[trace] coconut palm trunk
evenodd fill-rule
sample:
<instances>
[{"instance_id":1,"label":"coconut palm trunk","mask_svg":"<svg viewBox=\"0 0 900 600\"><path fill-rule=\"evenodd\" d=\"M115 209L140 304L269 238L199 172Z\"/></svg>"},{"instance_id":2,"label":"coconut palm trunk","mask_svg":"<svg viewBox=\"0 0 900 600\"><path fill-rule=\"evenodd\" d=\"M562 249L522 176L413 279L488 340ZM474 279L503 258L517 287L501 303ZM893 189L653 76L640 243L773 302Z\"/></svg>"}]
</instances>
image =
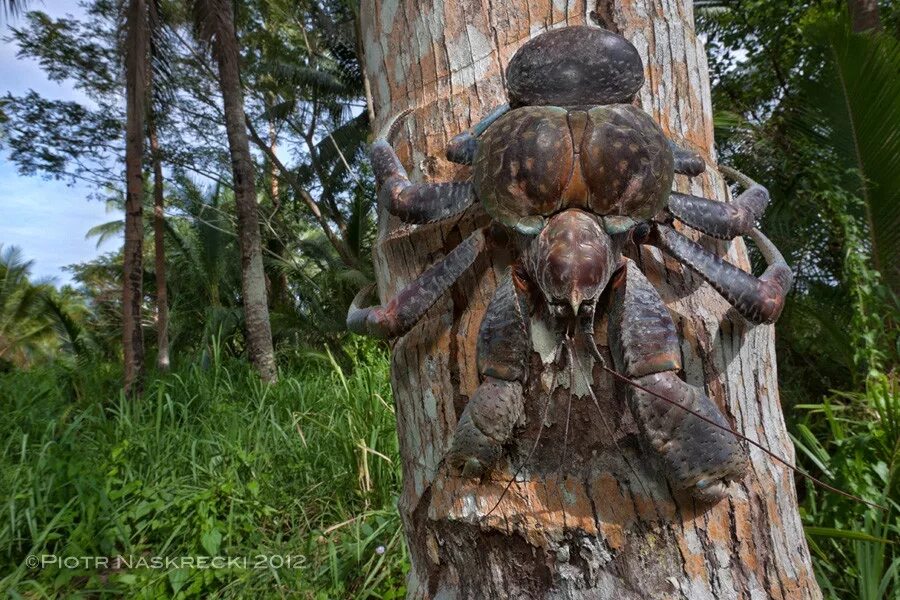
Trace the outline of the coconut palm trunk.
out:
<instances>
[{"instance_id":1,"label":"coconut palm trunk","mask_svg":"<svg viewBox=\"0 0 900 600\"><path fill-rule=\"evenodd\" d=\"M528 425L518 432L506 473L496 481L455 477L442 463L463 406L479 384L475 355L478 326L509 259L501 251L482 257L392 350L392 376L403 468L403 487L399 503L411 554L408 598L720 599L778 598L794 600L820 598L799 515L792 471L755 451L747 477L730 486L728 498L710 508L671 491L662 472L638 444L635 424L624 401L624 390L598 368L588 375L598 393L599 410L583 390L571 394L560 386L569 378L541 360L537 346L531 354L531 379L545 383L525 398ZM408 170L420 181L464 179L470 171L445 161L446 142L505 101L504 70L514 51L531 36L550 27L598 22L631 40L643 57L647 78L638 100L672 138L702 154L710 165L715 165L709 81L703 45L695 35L691 0L616 0L555 2L403 0L361 3L361 29L378 131L401 110L412 109L392 140ZM647 248L640 255L645 273L660 291L680 331L686 380L705 389L736 427L788 459L794 458L779 402L773 327L750 327L708 286L677 263ZM374 258L381 300L387 300L485 221L485 215L470 211L452 223L407 227L382 211ZM728 191L715 167L692 183L678 177L679 190L728 201ZM720 243L694 236L738 266L750 268L744 242ZM528 463L503 495L514 469ZM528 456L539 431L543 436L537 452ZM551 397L547 419L540 415Z\"/></svg>"},{"instance_id":2,"label":"coconut palm trunk","mask_svg":"<svg viewBox=\"0 0 900 600\"><path fill-rule=\"evenodd\" d=\"M857 33L873 30L880 30L881 26L879 9L877 0L848 0L848 6L851 19L851 26L853 31Z\"/></svg>"},{"instance_id":3,"label":"coconut palm trunk","mask_svg":"<svg viewBox=\"0 0 900 600\"><path fill-rule=\"evenodd\" d=\"M249 146L240 73L240 55L231 0L210 0L206 2L204 28L213 40L213 47L223 99L226 130L231 157L237 217L238 235L241 257L242 289L247 349L251 361L264 381L271 382L277 378L267 300L266 281L262 255L255 182L255 169Z\"/></svg>"},{"instance_id":4,"label":"coconut palm trunk","mask_svg":"<svg viewBox=\"0 0 900 600\"><path fill-rule=\"evenodd\" d=\"M140 394L144 357L142 326L143 279L143 201L144 189L143 168L145 113L146 109L148 32L147 7L145 0L130 0L127 8L125 69L126 77L126 188L123 275L123 333L124 385L127 395Z\"/></svg>"}]
</instances>

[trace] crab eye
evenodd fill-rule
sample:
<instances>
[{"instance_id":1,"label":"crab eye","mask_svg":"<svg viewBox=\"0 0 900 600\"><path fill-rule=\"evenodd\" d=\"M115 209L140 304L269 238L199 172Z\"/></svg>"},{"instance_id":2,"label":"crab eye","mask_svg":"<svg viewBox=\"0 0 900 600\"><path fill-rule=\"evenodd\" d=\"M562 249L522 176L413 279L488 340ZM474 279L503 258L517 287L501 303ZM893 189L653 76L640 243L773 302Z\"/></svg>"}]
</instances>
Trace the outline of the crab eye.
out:
<instances>
[{"instance_id":1,"label":"crab eye","mask_svg":"<svg viewBox=\"0 0 900 600\"><path fill-rule=\"evenodd\" d=\"M631 233L632 241L636 244L641 244L645 242L649 236L651 229L649 224L645 221L639 223L633 228Z\"/></svg>"}]
</instances>

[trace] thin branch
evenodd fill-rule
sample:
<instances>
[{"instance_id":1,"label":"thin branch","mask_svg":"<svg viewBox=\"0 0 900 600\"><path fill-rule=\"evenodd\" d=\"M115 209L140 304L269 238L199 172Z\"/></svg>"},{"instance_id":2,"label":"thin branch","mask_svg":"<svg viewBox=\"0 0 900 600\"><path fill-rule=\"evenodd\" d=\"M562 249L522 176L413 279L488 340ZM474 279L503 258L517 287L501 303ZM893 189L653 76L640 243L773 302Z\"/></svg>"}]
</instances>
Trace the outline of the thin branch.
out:
<instances>
[{"instance_id":1,"label":"thin branch","mask_svg":"<svg viewBox=\"0 0 900 600\"><path fill-rule=\"evenodd\" d=\"M319 206L309 193L269 147L267 143L259 135L249 118L245 120L251 138L257 146L275 165L279 171L279 176L286 181L307 206L322 228L329 241L341 258L347 265L355 268L359 268L359 261L352 253L342 239L336 235L323 215Z\"/></svg>"}]
</instances>

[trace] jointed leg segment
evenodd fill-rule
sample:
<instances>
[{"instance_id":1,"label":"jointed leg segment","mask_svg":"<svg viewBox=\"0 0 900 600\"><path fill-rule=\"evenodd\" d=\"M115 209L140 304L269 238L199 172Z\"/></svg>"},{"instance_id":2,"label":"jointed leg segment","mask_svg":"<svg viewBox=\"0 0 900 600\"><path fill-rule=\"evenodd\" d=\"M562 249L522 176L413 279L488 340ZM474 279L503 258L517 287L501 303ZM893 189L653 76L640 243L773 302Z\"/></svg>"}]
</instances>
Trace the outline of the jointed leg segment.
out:
<instances>
[{"instance_id":1,"label":"jointed leg segment","mask_svg":"<svg viewBox=\"0 0 900 600\"><path fill-rule=\"evenodd\" d=\"M511 437L513 429L524 417L523 386L527 377L530 338L528 328L528 312L525 300L516 287L513 274L508 273L497 289L481 324L477 345L479 373L484 379L468 402L458 422L448 459L451 466L462 471L464 476L476 476L495 464L503 452L503 446Z\"/></svg>"},{"instance_id":2,"label":"jointed leg segment","mask_svg":"<svg viewBox=\"0 0 900 600\"><path fill-rule=\"evenodd\" d=\"M769 201L768 191L762 186L755 184L729 203L721 202L700 197L672 192L667 206L674 216L691 227L711 236L721 239L729 239L750 233L764 213Z\"/></svg>"},{"instance_id":3,"label":"jointed leg segment","mask_svg":"<svg viewBox=\"0 0 900 600\"><path fill-rule=\"evenodd\" d=\"M724 166L719 166L722 173L748 188L730 203L717 202L709 199L672 192L667 206L675 217L689 226L711 236L722 239L731 239L740 235L748 235L754 240L769 265L759 278L745 272L705 249L664 224L654 223L648 243L662 249L698 273L732 304L746 319L754 323L773 323L779 316L792 283L792 272L777 249L755 226L769 203L769 193L765 188L739 172Z\"/></svg>"},{"instance_id":4,"label":"jointed leg segment","mask_svg":"<svg viewBox=\"0 0 900 600\"><path fill-rule=\"evenodd\" d=\"M674 156L674 169L676 173L691 176L696 176L704 172L706 165L702 158L697 154L691 151L682 148L674 142L669 139L669 144Z\"/></svg>"},{"instance_id":5,"label":"jointed leg segment","mask_svg":"<svg viewBox=\"0 0 900 600\"><path fill-rule=\"evenodd\" d=\"M773 323L781 313L792 282L792 272L778 251L764 235L754 228L750 236L756 241L769 265L759 278L745 272L665 225L655 224L649 243L660 248L697 272L748 320L754 323Z\"/></svg>"},{"instance_id":6,"label":"jointed leg segment","mask_svg":"<svg viewBox=\"0 0 900 600\"><path fill-rule=\"evenodd\" d=\"M388 211L408 223L420 224L441 220L457 214L472 205L476 199L471 182L456 182L423 184L410 182L407 173L392 147L384 140L378 140L372 145L371 158L377 183L379 187L379 204L388 206Z\"/></svg>"},{"instance_id":7,"label":"jointed leg segment","mask_svg":"<svg viewBox=\"0 0 900 600\"><path fill-rule=\"evenodd\" d=\"M348 313L347 322L348 329L357 333L390 339L401 336L410 330L424 314L472 264L485 247L485 237L482 229L473 233L450 252L441 260L428 269L402 290L389 302L383 306L362 306L372 292L371 286L362 290L355 298Z\"/></svg>"},{"instance_id":8,"label":"jointed leg segment","mask_svg":"<svg viewBox=\"0 0 900 600\"><path fill-rule=\"evenodd\" d=\"M677 334L669 313L656 291L634 263L628 259L624 270L615 281L610 318L610 339L617 370L642 386L674 401L726 427L727 423L718 408L701 390L686 383L676 373L681 367ZM646 441L659 454L674 485L680 489L688 489L698 498L717 501L724 493L728 481L741 478L746 467L746 455L738 440L726 432L642 390L629 386L627 391L630 407Z\"/></svg>"},{"instance_id":9,"label":"jointed leg segment","mask_svg":"<svg viewBox=\"0 0 900 600\"><path fill-rule=\"evenodd\" d=\"M477 147L477 138L492 124L511 109L508 104L504 104L497 107L493 110L470 130L461 133L453 137L447 147L446 153L447 159L458 164L470 165L474 162L474 157Z\"/></svg>"}]
</instances>

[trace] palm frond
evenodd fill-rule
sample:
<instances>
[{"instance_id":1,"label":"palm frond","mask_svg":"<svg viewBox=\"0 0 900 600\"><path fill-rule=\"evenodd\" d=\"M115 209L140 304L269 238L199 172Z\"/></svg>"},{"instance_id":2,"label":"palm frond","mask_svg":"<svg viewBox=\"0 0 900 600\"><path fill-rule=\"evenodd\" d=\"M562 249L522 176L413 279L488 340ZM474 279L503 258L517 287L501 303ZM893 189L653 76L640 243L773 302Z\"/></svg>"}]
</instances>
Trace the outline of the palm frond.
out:
<instances>
[{"instance_id":1,"label":"palm frond","mask_svg":"<svg viewBox=\"0 0 900 600\"><path fill-rule=\"evenodd\" d=\"M24 11L29 3L29 0L3 0L2 3L3 13L5 18L16 17Z\"/></svg>"},{"instance_id":2,"label":"palm frond","mask_svg":"<svg viewBox=\"0 0 900 600\"><path fill-rule=\"evenodd\" d=\"M875 266L895 293L900 293L900 77L897 72L900 61L900 41L887 34L853 34L844 18L823 21L810 33L821 45L824 53L822 64L813 66L818 75L811 78L804 91L806 105L800 112L799 132L825 144L845 169L855 174L856 182L854 191L864 200L872 256Z\"/></svg>"},{"instance_id":3,"label":"palm frond","mask_svg":"<svg viewBox=\"0 0 900 600\"><path fill-rule=\"evenodd\" d=\"M99 249L105 242L118 236L123 235L124 231L124 220L113 220L92 227L85 233L85 239L96 238L96 247Z\"/></svg>"}]
</instances>

